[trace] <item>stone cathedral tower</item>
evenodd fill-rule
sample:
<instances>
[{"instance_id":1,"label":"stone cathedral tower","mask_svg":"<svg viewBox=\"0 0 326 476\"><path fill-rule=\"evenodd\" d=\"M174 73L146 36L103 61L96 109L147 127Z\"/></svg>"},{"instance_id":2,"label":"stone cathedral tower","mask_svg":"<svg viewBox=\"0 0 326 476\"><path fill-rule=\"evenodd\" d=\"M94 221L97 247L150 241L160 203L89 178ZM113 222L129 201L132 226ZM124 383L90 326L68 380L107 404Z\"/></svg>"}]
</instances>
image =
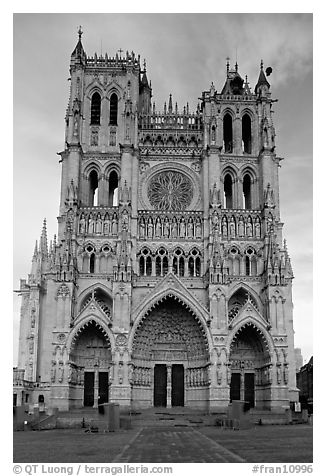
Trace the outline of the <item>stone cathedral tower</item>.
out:
<instances>
[{"instance_id":1,"label":"stone cathedral tower","mask_svg":"<svg viewBox=\"0 0 326 476\"><path fill-rule=\"evenodd\" d=\"M225 83L220 93L212 85L202 95L196 111L173 104L171 95L162 112L156 110L145 66L134 53L88 57L84 51L80 29L78 42L71 56L70 69L70 95L65 120L65 147L61 153L62 171L58 234L48 246L45 222L40 241L36 243L29 280L21 280L20 293L22 297L19 363L14 375L17 403L44 401L46 406L64 410L109 401L133 408L157 406L185 406L206 409L225 409L231 399L243 399L259 409L282 408L297 399L293 337L292 272L289 255L282 237L278 174L280 159L275 152L275 132L271 114L273 102L262 62L254 91L228 62Z\"/></svg>"}]
</instances>

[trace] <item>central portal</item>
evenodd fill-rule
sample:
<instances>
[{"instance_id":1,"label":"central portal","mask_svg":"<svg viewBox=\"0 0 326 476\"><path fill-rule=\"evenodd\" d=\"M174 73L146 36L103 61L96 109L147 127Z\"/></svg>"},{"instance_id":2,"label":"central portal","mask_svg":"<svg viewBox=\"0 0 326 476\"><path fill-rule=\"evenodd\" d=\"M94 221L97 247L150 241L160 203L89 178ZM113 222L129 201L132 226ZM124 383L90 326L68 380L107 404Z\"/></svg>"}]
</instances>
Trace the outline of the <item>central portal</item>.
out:
<instances>
[{"instance_id":1,"label":"central portal","mask_svg":"<svg viewBox=\"0 0 326 476\"><path fill-rule=\"evenodd\" d=\"M164 364L156 364L154 368L154 406L157 407L178 406L184 406L184 366L180 364L173 364L171 367Z\"/></svg>"},{"instance_id":2,"label":"central portal","mask_svg":"<svg viewBox=\"0 0 326 476\"><path fill-rule=\"evenodd\" d=\"M181 300L170 295L158 302L144 317L137 327L134 336L132 348L132 399L134 408L162 407L193 406L206 408L209 384L208 367L209 357L207 337L204 329L198 317Z\"/></svg>"}]
</instances>

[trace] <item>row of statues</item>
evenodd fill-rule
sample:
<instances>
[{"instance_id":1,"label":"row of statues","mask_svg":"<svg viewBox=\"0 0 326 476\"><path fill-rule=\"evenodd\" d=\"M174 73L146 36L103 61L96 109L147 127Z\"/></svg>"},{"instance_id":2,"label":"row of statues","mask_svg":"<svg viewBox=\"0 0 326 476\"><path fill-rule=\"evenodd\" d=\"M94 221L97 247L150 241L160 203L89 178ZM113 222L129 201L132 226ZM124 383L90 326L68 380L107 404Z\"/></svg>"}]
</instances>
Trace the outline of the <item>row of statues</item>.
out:
<instances>
[{"instance_id":1,"label":"row of statues","mask_svg":"<svg viewBox=\"0 0 326 476\"><path fill-rule=\"evenodd\" d=\"M220 221L217 212L214 212L211 217L211 233L213 236L213 238L217 238L218 235L221 234L223 238L254 238L261 239L261 224L259 216L253 217L251 215L243 217L241 214L240 217L236 217L233 215L230 217L223 215Z\"/></svg>"},{"instance_id":2,"label":"row of statues","mask_svg":"<svg viewBox=\"0 0 326 476\"><path fill-rule=\"evenodd\" d=\"M188 368L190 369L186 369L185 378L187 388L188 387L198 387L205 386L209 385L210 382L208 374L208 369L206 368Z\"/></svg>"},{"instance_id":3,"label":"row of statues","mask_svg":"<svg viewBox=\"0 0 326 476\"><path fill-rule=\"evenodd\" d=\"M153 239L157 238L176 239L182 238L193 239L202 239L202 221L200 217L176 217L170 218L166 216L165 218L160 216L154 217L148 216L150 217L141 217L139 221L139 235L140 239Z\"/></svg>"},{"instance_id":4,"label":"row of statues","mask_svg":"<svg viewBox=\"0 0 326 476\"><path fill-rule=\"evenodd\" d=\"M134 367L130 377L131 382L135 385L144 386L150 386L151 384L151 376L152 370L151 368L135 367Z\"/></svg>"},{"instance_id":5,"label":"row of statues","mask_svg":"<svg viewBox=\"0 0 326 476\"><path fill-rule=\"evenodd\" d=\"M102 214L99 212L95 214L91 212L89 213L81 213L79 220L79 229L78 227L79 234L100 235L105 235L107 236L112 235L114 236L118 234L118 216L116 212L112 213L108 213ZM129 221L129 216L123 218L128 223Z\"/></svg>"},{"instance_id":6,"label":"row of statues","mask_svg":"<svg viewBox=\"0 0 326 476\"><path fill-rule=\"evenodd\" d=\"M183 217L143 216L139 220L139 238L142 239L201 239L203 236L203 230L202 219L198 216ZM259 216L245 216L235 217L233 214L231 217L224 215L220 218L215 210L210 218L211 224L210 231L215 241L221 233L222 238L261 238L261 223ZM117 212L109 213L81 213L79 220L79 225L78 230L79 234L117 236L119 227L119 218ZM129 216L128 211L124 210L121 217L121 227L125 230L129 230Z\"/></svg>"}]
</instances>

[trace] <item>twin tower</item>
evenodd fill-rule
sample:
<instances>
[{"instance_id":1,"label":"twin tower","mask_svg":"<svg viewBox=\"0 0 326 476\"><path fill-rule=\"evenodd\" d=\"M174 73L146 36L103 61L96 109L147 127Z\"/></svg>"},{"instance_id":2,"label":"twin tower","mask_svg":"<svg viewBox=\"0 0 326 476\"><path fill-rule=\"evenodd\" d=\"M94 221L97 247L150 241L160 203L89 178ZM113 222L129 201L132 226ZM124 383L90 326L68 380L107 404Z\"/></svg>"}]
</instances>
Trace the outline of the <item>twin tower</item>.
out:
<instances>
[{"instance_id":1,"label":"twin tower","mask_svg":"<svg viewBox=\"0 0 326 476\"><path fill-rule=\"evenodd\" d=\"M130 408L183 406L195 408L224 410L231 400L246 400L251 407L268 410L285 407L299 398L295 380L292 304L292 269L286 245L283 241L280 214L278 173L281 158L276 156L270 87L261 62L257 83L253 91L235 68L227 64L225 85L219 93L213 84L203 92L196 111L173 104L171 95L162 112L156 110L145 66L134 53L88 57L84 51L79 30L79 40L71 56L70 69L70 95L65 120L65 145L61 155L62 172L58 235L48 244L45 222L33 256L31 273L20 285L22 300L18 367L14 372L14 393L17 404L44 402L45 406L66 410L111 401Z\"/></svg>"}]
</instances>

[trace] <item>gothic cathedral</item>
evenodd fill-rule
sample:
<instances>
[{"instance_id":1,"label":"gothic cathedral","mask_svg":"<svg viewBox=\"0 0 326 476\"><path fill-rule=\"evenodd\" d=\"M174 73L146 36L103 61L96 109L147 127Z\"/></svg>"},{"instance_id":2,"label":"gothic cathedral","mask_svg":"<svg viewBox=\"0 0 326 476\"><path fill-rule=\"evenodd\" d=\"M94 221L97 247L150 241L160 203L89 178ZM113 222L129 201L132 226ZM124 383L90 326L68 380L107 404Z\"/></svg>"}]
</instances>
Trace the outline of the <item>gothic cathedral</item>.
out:
<instances>
[{"instance_id":1,"label":"gothic cathedral","mask_svg":"<svg viewBox=\"0 0 326 476\"><path fill-rule=\"evenodd\" d=\"M196 111L173 104L171 95L162 112L156 110L145 66L134 53L88 57L84 50L79 29L79 40L71 56L70 69L70 96L65 118L65 146L61 154L62 172L58 233L48 246L45 222L32 259L32 268L27 280L21 280L19 293L22 297L18 368L14 370L14 392L19 403L43 401L46 406L66 410L110 401L131 409L178 406L223 411L231 400L246 400L251 407L269 410L285 408L298 399L295 375L291 261L281 231L278 174L280 159L276 154L270 87L262 63L254 91L238 72L238 64L233 68L227 62L225 84L219 93L212 84L202 95Z\"/></svg>"}]
</instances>

